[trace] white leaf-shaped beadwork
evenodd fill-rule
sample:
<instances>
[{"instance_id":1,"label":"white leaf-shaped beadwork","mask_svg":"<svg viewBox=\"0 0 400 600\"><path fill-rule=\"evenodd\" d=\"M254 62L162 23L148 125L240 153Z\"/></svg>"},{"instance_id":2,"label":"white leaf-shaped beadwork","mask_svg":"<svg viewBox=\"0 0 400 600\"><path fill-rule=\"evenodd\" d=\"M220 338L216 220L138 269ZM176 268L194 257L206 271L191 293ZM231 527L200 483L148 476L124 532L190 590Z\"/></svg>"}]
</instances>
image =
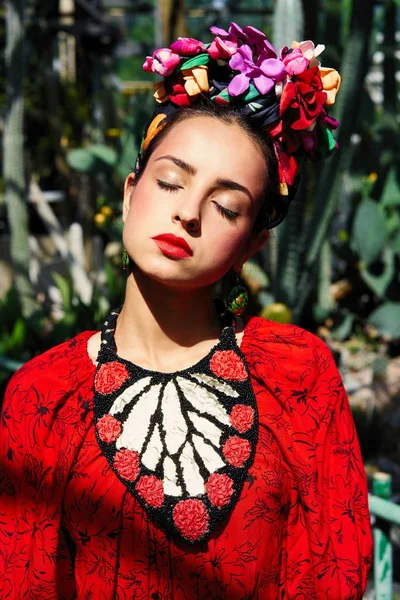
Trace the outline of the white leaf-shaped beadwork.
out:
<instances>
[{"instance_id":1,"label":"white leaf-shaped beadwork","mask_svg":"<svg viewBox=\"0 0 400 600\"><path fill-rule=\"evenodd\" d=\"M139 394L149 385L151 381L151 377L147 377L140 379L132 385L127 388L124 392L120 394L114 402L109 413L113 416L123 411L126 405Z\"/></svg>"},{"instance_id":2,"label":"white leaf-shaped beadwork","mask_svg":"<svg viewBox=\"0 0 400 600\"><path fill-rule=\"evenodd\" d=\"M198 431L202 433L204 437L212 442L214 446L219 447L220 443L220 439L222 432L218 427L206 418L198 415L198 414L188 410L188 415L193 424Z\"/></svg>"},{"instance_id":3,"label":"white leaf-shaped beadwork","mask_svg":"<svg viewBox=\"0 0 400 600\"><path fill-rule=\"evenodd\" d=\"M222 382L215 378L202 373L194 373L190 376L195 379L200 383L204 383L217 390L228 396L235 398L239 397L239 395L228 383Z\"/></svg>"},{"instance_id":4,"label":"white leaf-shaped beadwork","mask_svg":"<svg viewBox=\"0 0 400 600\"><path fill-rule=\"evenodd\" d=\"M159 423L154 428L153 432L145 452L142 457L142 462L148 469L155 470L160 460L163 446L160 435Z\"/></svg>"},{"instance_id":5,"label":"white leaf-shaped beadwork","mask_svg":"<svg viewBox=\"0 0 400 600\"><path fill-rule=\"evenodd\" d=\"M193 443L197 451L201 457L203 461L205 466L208 470L211 473L223 467L224 467L224 462L211 445L205 442L203 438L199 436L194 434L192 437Z\"/></svg>"},{"instance_id":6,"label":"white leaf-shaped beadwork","mask_svg":"<svg viewBox=\"0 0 400 600\"><path fill-rule=\"evenodd\" d=\"M174 454L184 445L187 435L187 425L181 410L180 402L175 384L171 381L166 386L163 393L162 403L163 425L165 432L166 432L165 437L166 444L169 454Z\"/></svg>"},{"instance_id":7,"label":"white leaf-shaped beadwork","mask_svg":"<svg viewBox=\"0 0 400 600\"><path fill-rule=\"evenodd\" d=\"M225 425L230 425L229 415L224 407L218 399L216 395L194 382L180 376L177 377L177 381L183 393L192 406L201 413L208 414L216 418Z\"/></svg>"},{"instance_id":8,"label":"white leaf-shaped beadwork","mask_svg":"<svg viewBox=\"0 0 400 600\"><path fill-rule=\"evenodd\" d=\"M180 461L183 471L184 480L189 494L194 496L200 494L204 494L205 489L204 486L205 482L200 473L199 468L195 460L192 445L187 441L181 454Z\"/></svg>"},{"instance_id":9,"label":"white leaf-shaped beadwork","mask_svg":"<svg viewBox=\"0 0 400 600\"><path fill-rule=\"evenodd\" d=\"M164 477L163 481L164 489L164 493L167 495L176 496L180 496L182 493L182 489L177 483L177 476L176 467L172 459L167 455L164 460L163 471L164 469Z\"/></svg>"},{"instance_id":10,"label":"white leaf-shaped beadwork","mask_svg":"<svg viewBox=\"0 0 400 600\"><path fill-rule=\"evenodd\" d=\"M123 427L123 431L116 443L117 449L126 448L141 453L144 442L149 430L149 422L157 407L158 403L161 384L155 384L148 391L142 394L134 405Z\"/></svg>"}]
</instances>

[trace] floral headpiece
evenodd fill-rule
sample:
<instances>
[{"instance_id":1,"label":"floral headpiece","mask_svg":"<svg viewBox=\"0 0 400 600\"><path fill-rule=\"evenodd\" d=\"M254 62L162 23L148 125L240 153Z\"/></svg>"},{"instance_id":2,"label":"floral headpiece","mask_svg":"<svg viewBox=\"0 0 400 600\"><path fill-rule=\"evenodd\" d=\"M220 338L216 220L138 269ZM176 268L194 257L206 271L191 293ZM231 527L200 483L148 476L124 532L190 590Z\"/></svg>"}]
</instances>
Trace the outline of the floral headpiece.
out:
<instances>
[{"instance_id":1,"label":"floral headpiece","mask_svg":"<svg viewBox=\"0 0 400 600\"><path fill-rule=\"evenodd\" d=\"M291 200L297 186L300 162L305 156L315 160L328 156L338 147L331 132L338 127L338 122L327 114L326 108L333 104L341 81L339 73L331 68L321 67L318 57L324 49L323 45L314 46L313 41L293 42L292 47L283 47L278 54L262 32L251 26L241 27L232 21L227 32L215 25L209 29L215 36L212 42L207 44L192 38L178 38L170 47L156 50L151 57L147 57L143 67L145 71L159 73L165 79L155 85L155 99L160 105L146 128L136 165L138 171L141 159L150 142L164 126L172 113L182 107L190 106L200 99L206 97L217 104L234 106L248 118L256 120L271 138L278 166L278 185L273 202L272 218L268 226L272 228L279 224L286 215Z\"/></svg>"}]
</instances>

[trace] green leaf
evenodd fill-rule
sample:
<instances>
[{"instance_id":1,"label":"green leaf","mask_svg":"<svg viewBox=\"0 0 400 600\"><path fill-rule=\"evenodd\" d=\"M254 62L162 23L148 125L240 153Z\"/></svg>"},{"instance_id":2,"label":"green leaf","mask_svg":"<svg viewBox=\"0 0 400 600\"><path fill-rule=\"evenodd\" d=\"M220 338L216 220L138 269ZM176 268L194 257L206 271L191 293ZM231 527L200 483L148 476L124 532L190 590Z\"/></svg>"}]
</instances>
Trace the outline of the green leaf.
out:
<instances>
[{"instance_id":1,"label":"green leaf","mask_svg":"<svg viewBox=\"0 0 400 600\"><path fill-rule=\"evenodd\" d=\"M99 160L106 164L107 166L111 167L115 165L117 161L117 155L116 151L112 148L103 144L93 145L88 147L89 151L94 158Z\"/></svg>"},{"instance_id":2,"label":"green leaf","mask_svg":"<svg viewBox=\"0 0 400 600\"><path fill-rule=\"evenodd\" d=\"M207 64L209 62L210 58L209 54L207 53L203 53L191 58L180 65L180 71L184 70Z\"/></svg>"},{"instance_id":3,"label":"green leaf","mask_svg":"<svg viewBox=\"0 0 400 600\"><path fill-rule=\"evenodd\" d=\"M78 171L86 173L92 172L96 167L96 157L92 154L88 148L82 148L71 150L67 155L67 161L70 167Z\"/></svg>"},{"instance_id":4,"label":"green leaf","mask_svg":"<svg viewBox=\"0 0 400 600\"><path fill-rule=\"evenodd\" d=\"M392 338L400 338L400 303L392 302L388 302L383 304L370 314L367 320L367 322L377 329L380 334L389 336Z\"/></svg>"},{"instance_id":5,"label":"green leaf","mask_svg":"<svg viewBox=\"0 0 400 600\"><path fill-rule=\"evenodd\" d=\"M391 248L387 247L384 251L383 256L383 260L384 266L383 271L379 276L370 273L364 265L361 266L360 271L361 277L370 288L378 297L383 298L385 295L386 291L392 280L395 273L394 254Z\"/></svg>"},{"instance_id":6,"label":"green leaf","mask_svg":"<svg viewBox=\"0 0 400 600\"><path fill-rule=\"evenodd\" d=\"M320 142L320 149L322 156L329 156L336 148L336 143L332 133L327 127L321 126L319 128L318 135Z\"/></svg>"},{"instance_id":7,"label":"green leaf","mask_svg":"<svg viewBox=\"0 0 400 600\"><path fill-rule=\"evenodd\" d=\"M331 332L333 339L339 341L343 341L349 337L352 331L354 322L354 314L345 309L341 309L335 314L333 318L334 323Z\"/></svg>"},{"instance_id":8,"label":"green leaf","mask_svg":"<svg viewBox=\"0 0 400 600\"><path fill-rule=\"evenodd\" d=\"M260 97L260 93L254 85L255 84L250 84L248 91L247 91L243 97L243 99L246 103L253 100L254 99Z\"/></svg>"},{"instance_id":9,"label":"green leaf","mask_svg":"<svg viewBox=\"0 0 400 600\"><path fill-rule=\"evenodd\" d=\"M400 206L400 187L399 182L396 175L396 171L393 166L388 175L385 183L384 188L380 201L381 205L386 206Z\"/></svg>"},{"instance_id":10,"label":"green leaf","mask_svg":"<svg viewBox=\"0 0 400 600\"><path fill-rule=\"evenodd\" d=\"M376 203L368 198L362 201L357 208L353 225L351 247L360 257L361 261L367 266L374 262L381 252L385 244L386 238L386 232L385 223Z\"/></svg>"},{"instance_id":11,"label":"green leaf","mask_svg":"<svg viewBox=\"0 0 400 600\"><path fill-rule=\"evenodd\" d=\"M60 292L65 312L70 312L72 308L72 287L69 281L58 273L54 273L53 278L57 287Z\"/></svg>"}]
</instances>

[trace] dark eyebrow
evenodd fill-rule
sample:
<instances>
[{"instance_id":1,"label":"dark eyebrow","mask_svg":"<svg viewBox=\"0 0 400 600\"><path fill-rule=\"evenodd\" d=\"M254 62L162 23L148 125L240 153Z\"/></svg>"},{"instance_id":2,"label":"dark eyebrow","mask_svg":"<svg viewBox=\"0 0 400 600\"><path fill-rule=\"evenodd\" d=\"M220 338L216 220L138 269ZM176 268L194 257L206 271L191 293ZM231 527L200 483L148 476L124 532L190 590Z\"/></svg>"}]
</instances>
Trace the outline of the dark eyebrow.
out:
<instances>
[{"instance_id":1,"label":"dark eyebrow","mask_svg":"<svg viewBox=\"0 0 400 600\"><path fill-rule=\"evenodd\" d=\"M249 190L244 186L232 180L228 179L222 179L218 178L216 183L218 187L225 189L234 190L240 191L246 194L253 203L255 201L254 200Z\"/></svg>"},{"instance_id":2,"label":"dark eyebrow","mask_svg":"<svg viewBox=\"0 0 400 600\"><path fill-rule=\"evenodd\" d=\"M246 194L249 198L251 202L255 202L249 190L244 186L230 179L218 178L216 182L217 187L230 190L240 191ZM193 166L186 162L172 155L166 155L158 158L155 162L164 159L168 160L172 162L177 166L182 169L189 174L193 176L197 174L197 169Z\"/></svg>"},{"instance_id":3,"label":"dark eyebrow","mask_svg":"<svg viewBox=\"0 0 400 600\"><path fill-rule=\"evenodd\" d=\"M197 169L191 165L184 161L178 158L171 155L166 155L158 158L155 162L164 159L170 160L172 162L177 166L182 169L189 174L193 176L197 173Z\"/></svg>"}]
</instances>

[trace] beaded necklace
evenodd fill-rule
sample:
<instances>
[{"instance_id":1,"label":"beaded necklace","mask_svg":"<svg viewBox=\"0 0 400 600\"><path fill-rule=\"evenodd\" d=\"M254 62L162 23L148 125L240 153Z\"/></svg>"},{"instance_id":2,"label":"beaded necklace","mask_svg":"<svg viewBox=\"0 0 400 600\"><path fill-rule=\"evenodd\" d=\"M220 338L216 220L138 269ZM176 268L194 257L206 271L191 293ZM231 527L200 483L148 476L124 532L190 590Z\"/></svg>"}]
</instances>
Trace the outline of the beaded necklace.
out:
<instances>
[{"instance_id":1,"label":"beaded necklace","mask_svg":"<svg viewBox=\"0 0 400 600\"><path fill-rule=\"evenodd\" d=\"M245 358L237 344L234 327L229 325L223 328L218 342L209 353L192 367L171 373L156 372L138 366L118 356L114 336L119 310L112 312L102 327L100 348L94 382L94 411L97 442L115 474L139 502L146 512L168 535L192 544L208 539L217 525L231 512L239 498L248 470L254 459L258 430L258 415L256 402Z\"/></svg>"}]
</instances>

